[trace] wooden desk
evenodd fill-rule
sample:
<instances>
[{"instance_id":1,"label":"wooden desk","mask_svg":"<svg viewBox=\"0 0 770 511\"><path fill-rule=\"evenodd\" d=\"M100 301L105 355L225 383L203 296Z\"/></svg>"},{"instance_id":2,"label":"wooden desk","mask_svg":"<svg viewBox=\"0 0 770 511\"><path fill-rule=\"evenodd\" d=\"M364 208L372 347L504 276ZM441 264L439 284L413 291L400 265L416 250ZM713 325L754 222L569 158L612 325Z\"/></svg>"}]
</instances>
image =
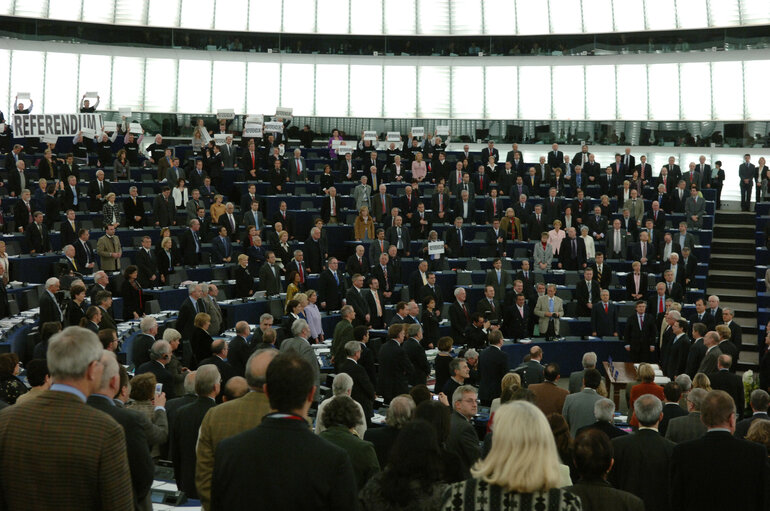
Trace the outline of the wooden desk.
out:
<instances>
[{"instance_id":1,"label":"wooden desk","mask_svg":"<svg viewBox=\"0 0 770 511\"><path fill-rule=\"evenodd\" d=\"M615 404L616 410L619 410L619 399L621 389L625 389L629 383L637 382L637 372L633 362L617 362L613 364L614 369L617 373L617 377L610 371L610 367L608 362L604 360L603 365L609 381L612 386L612 398Z\"/></svg>"}]
</instances>

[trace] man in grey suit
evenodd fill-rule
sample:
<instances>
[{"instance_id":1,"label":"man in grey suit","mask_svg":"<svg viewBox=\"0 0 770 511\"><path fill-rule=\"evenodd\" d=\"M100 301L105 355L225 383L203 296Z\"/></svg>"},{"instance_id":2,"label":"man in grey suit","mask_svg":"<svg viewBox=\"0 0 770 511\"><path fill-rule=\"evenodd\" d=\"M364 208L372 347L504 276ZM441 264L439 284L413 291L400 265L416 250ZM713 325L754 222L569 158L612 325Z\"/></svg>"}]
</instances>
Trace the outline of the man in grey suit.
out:
<instances>
[{"instance_id":1,"label":"man in grey suit","mask_svg":"<svg viewBox=\"0 0 770 511\"><path fill-rule=\"evenodd\" d=\"M302 319L296 319L291 328L293 337L282 341L280 347L280 352L294 351L301 357L308 362L313 370L314 380L314 385L318 386L320 383L320 366L314 350L308 340L310 337L310 329L306 320ZM316 392L314 396L314 401L320 401L320 393Z\"/></svg>"},{"instance_id":2,"label":"man in grey suit","mask_svg":"<svg viewBox=\"0 0 770 511\"><path fill-rule=\"evenodd\" d=\"M622 227L620 219L615 219L613 222L612 228L607 231L605 235L606 251L605 249L606 254L609 259L627 259L628 241L628 234Z\"/></svg>"},{"instance_id":3,"label":"man in grey suit","mask_svg":"<svg viewBox=\"0 0 770 511\"><path fill-rule=\"evenodd\" d=\"M718 359L722 352L719 347L719 336L717 332L713 331L708 331L704 337L704 344L707 349L706 354L703 359L698 370L700 373L709 374L717 371Z\"/></svg>"},{"instance_id":4,"label":"man in grey suit","mask_svg":"<svg viewBox=\"0 0 770 511\"><path fill-rule=\"evenodd\" d=\"M179 165L179 158L175 157L173 160L173 165L167 170L166 175L166 181L168 185L172 188L178 185L178 179L182 178L186 178L185 171Z\"/></svg>"},{"instance_id":5,"label":"man in grey suit","mask_svg":"<svg viewBox=\"0 0 770 511\"><path fill-rule=\"evenodd\" d=\"M289 180L295 182L306 182L308 179L307 170L307 166L299 148L296 148L293 153L293 158L287 159L286 163Z\"/></svg>"},{"instance_id":6,"label":"man in grey suit","mask_svg":"<svg viewBox=\"0 0 770 511\"><path fill-rule=\"evenodd\" d=\"M694 228L701 229L703 225L703 216L706 212L705 207L705 199L699 195L698 189L693 186L691 189L691 193L685 204L685 212L688 228Z\"/></svg>"},{"instance_id":7,"label":"man in grey suit","mask_svg":"<svg viewBox=\"0 0 770 511\"><path fill-rule=\"evenodd\" d=\"M477 412L477 392L474 386L466 385L461 385L455 391L451 397L453 411L450 420L450 432L447 442L447 450L456 454L460 459L463 465L464 475L469 475L469 469L482 455L476 431L470 421Z\"/></svg>"},{"instance_id":8,"label":"man in grey suit","mask_svg":"<svg viewBox=\"0 0 770 511\"><path fill-rule=\"evenodd\" d=\"M259 281L261 289L265 290L267 296L279 294L281 290L280 271L276 264L276 257L274 252L268 251L266 254L266 261L259 270Z\"/></svg>"},{"instance_id":9,"label":"man in grey suit","mask_svg":"<svg viewBox=\"0 0 770 511\"><path fill-rule=\"evenodd\" d=\"M485 279L485 286L493 286L495 289L495 296L501 299L505 296L507 289L512 286L512 281L509 273L502 269L502 263L501 259L497 258L493 262L493 268L487 272Z\"/></svg>"},{"instance_id":10,"label":"man in grey suit","mask_svg":"<svg viewBox=\"0 0 770 511\"><path fill-rule=\"evenodd\" d=\"M222 161L224 168L238 168L237 157L235 147L232 142L233 142L232 136L228 135L226 138L226 143L219 146Z\"/></svg>"},{"instance_id":11,"label":"man in grey suit","mask_svg":"<svg viewBox=\"0 0 770 511\"><path fill-rule=\"evenodd\" d=\"M353 190L351 194L355 200L356 210L360 210L362 206L367 206L370 210L370 215L374 214L371 207L371 197L372 191L371 186L367 184L368 180L367 176L361 176L360 183Z\"/></svg>"},{"instance_id":12,"label":"man in grey suit","mask_svg":"<svg viewBox=\"0 0 770 511\"><path fill-rule=\"evenodd\" d=\"M666 431L665 438L677 444L697 439L703 436L708 430L701 420L701 414L700 410L701 404L707 393L706 389L694 388L686 395L688 415L672 418L669 422Z\"/></svg>"},{"instance_id":13,"label":"man in grey suit","mask_svg":"<svg viewBox=\"0 0 770 511\"><path fill-rule=\"evenodd\" d=\"M197 213L198 209L202 207L205 208L204 201L201 199L199 190L197 188L192 191L191 196L187 203L185 207L188 222L193 219L198 218Z\"/></svg>"},{"instance_id":14,"label":"man in grey suit","mask_svg":"<svg viewBox=\"0 0 770 511\"><path fill-rule=\"evenodd\" d=\"M574 394L580 392L583 386L583 381L584 375L587 370L596 368L597 356L595 352L585 352L582 358L582 362L583 370L572 372L569 377L569 390L570 394Z\"/></svg>"},{"instance_id":15,"label":"man in grey suit","mask_svg":"<svg viewBox=\"0 0 770 511\"><path fill-rule=\"evenodd\" d=\"M580 392L573 394L567 396L562 410L562 414L567 421L570 427L570 433L574 437L579 429L585 426L591 425L595 422L594 409L595 402L603 398L596 391L602 380L601 374L595 369L586 369L583 380L584 388Z\"/></svg>"},{"instance_id":16,"label":"man in grey suit","mask_svg":"<svg viewBox=\"0 0 770 511\"><path fill-rule=\"evenodd\" d=\"M553 321L553 331L555 336L559 336L559 328L560 318L564 316L563 300L555 295L556 289L556 284L548 284L546 288L546 295L540 296L537 301L534 311L534 314L539 318L538 323L540 331L540 335L547 336L550 321Z\"/></svg>"},{"instance_id":17,"label":"man in grey suit","mask_svg":"<svg viewBox=\"0 0 770 511\"><path fill-rule=\"evenodd\" d=\"M744 154L744 162L739 167L739 172L741 196L741 205L742 211L750 211L750 207L753 184L753 180L755 179L756 167L750 162L751 158L750 154Z\"/></svg>"}]
</instances>

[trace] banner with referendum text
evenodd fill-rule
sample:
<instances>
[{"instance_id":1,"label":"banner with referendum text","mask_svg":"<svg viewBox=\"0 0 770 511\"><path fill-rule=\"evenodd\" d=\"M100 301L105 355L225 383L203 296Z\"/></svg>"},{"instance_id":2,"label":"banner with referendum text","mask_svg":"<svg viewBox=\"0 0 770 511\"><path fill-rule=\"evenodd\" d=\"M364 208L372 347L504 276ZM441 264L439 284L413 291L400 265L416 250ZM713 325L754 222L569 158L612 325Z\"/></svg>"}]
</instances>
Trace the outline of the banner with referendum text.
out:
<instances>
[{"instance_id":1,"label":"banner with referendum text","mask_svg":"<svg viewBox=\"0 0 770 511\"><path fill-rule=\"evenodd\" d=\"M19 114L13 115L13 132L16 137L39 137L45 135L74 136L83 129L92 129L98 134L102 132L103 124L102 115L95 113L80 113L78 114Z\"/></svg>"}]
</instances>

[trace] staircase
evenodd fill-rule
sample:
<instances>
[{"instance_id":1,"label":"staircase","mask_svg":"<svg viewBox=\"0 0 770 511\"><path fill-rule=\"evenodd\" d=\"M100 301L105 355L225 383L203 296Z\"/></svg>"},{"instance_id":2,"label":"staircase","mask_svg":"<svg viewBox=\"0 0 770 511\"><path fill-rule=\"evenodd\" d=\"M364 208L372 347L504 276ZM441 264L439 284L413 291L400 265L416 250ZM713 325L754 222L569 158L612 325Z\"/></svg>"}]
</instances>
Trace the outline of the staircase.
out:
<instances>
[{"instance_id":1,"label":"staircase","mask_svg":"<svg viewBox=\"0 0 770 511\"><path fill-rule=\"evenodd\" d=\"M757 342L757 305L755 267L755 242L756 214L751 212L727 211L716 211L707 282L707 295L717 295L720 299L720 306L732 308L736 314L734 319L742 328L742 346L739 356L737 370L744 371L749 369L756 370L759 363L759 354Z\"/></svg>"}]
</instances>

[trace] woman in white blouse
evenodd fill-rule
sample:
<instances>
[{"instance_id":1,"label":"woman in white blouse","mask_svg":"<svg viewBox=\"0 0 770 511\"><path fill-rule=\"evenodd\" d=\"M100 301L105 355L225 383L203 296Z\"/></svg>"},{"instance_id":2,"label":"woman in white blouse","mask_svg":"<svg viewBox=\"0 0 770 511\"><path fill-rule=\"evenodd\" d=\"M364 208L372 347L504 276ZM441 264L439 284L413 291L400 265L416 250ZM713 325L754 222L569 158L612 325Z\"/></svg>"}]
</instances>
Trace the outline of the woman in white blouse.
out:
<instances>
[{"instance_id":1,"label":"woman in white blouse","mask_svg":"<svg viewBox=\"0 0 770 511\"><path fill-rule=\"evenodd\" d=\"M182 177L178 181L177 186L173 189L172 194L177 209L184 209L189 199L188 190L185 185L185 181Z\"/></svg>"},{"instance_id":2,"label":"woman in white blouse","mask_svg":"<svg viewBox=\"0 0 770 511\"><path fill-rule=\"evenodd\" d=\"M586 252L586 257L589 262L595 258L595 246L594 241L592 237L588 235L589 229L586 225L582 225L580 229L580 237L584 240L585 244Z\"/></svg>"},{"instance_id":3,"label":"woman in white blouse","mask_svg":"<svg viewBox=\"0 0 770 511\"><path fill-rule=\"evenodd\" d=\"M324 341L324 335L320 312L317 306L318 295L315 290L310 289L306 293L308 302L304 309L304 313L310 329L311 337L315 339L318 344Z\"/></svg>"}]
</instances>

